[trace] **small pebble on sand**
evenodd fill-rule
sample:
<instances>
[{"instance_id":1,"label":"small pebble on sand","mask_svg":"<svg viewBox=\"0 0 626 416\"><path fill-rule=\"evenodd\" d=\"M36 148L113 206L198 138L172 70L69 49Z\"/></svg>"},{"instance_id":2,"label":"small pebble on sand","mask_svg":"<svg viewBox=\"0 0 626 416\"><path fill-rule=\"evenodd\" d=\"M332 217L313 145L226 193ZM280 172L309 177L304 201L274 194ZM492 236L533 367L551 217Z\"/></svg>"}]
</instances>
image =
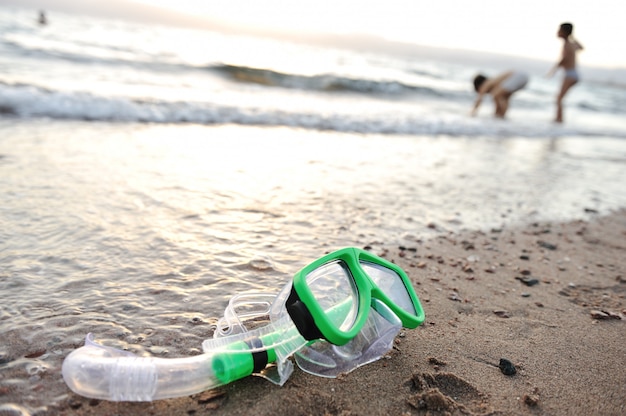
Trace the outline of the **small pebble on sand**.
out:
<instances>
[{"instance_id":1,"label":"small pebble on sand","mask_svg":"<svg viewBox=\"0 0 626 416\"><path fill-rule=\"evenodd\" d=\"M515 367L512 362L506 359L502 358L501 358L499 363L499 367L502 373L508 376L510 376L515 375L517 371Z\"/></svg>"}]
</instances>

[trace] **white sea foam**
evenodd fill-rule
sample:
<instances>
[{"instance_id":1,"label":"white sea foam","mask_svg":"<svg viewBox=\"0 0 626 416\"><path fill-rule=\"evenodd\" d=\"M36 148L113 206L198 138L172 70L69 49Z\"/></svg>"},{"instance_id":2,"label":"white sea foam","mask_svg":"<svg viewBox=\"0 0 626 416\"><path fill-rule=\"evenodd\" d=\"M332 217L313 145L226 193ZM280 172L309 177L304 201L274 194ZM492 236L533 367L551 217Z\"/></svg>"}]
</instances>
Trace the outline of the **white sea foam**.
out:
<instances>
[{"instance_id":1,"label":"white sea foam","mask_svg":"<svg viewBox=\"0 0 626 416\"><path fill-rule=\"evenodd\" d=\"M617 129L601 128L586 129L581 127L557 126L547 123L500 122L450 114L436 115L387 114L383 113L363 115L347 112L341 114L289 111L285 109L223 106L205 102L175 102L148 100L140 100L122 97L104 97L85 92L66 92L52 91L32 86L0 84L0 108L3 113L23 118L42 117L57 119L100 121L163 123L233 124L268 126L285 126L345 132L385 134L477 136L498 137L548 137L569 135L626 137L626 133Z\"/></svg>"}]
</instances>

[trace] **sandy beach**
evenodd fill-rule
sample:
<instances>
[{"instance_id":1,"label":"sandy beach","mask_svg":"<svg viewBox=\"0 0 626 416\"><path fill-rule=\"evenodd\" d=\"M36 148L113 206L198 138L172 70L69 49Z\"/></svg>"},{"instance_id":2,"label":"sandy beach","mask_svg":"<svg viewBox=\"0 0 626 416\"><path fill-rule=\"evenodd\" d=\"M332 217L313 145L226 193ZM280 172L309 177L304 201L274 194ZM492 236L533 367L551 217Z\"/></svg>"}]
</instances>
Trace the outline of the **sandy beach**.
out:
<instances>
[{"instance_id":1,"label":"sandy beach","mask_svg":"<svg viewBox=\"0 0 626 416\"><path fill-rule=\"evenodd\" d=\"M443 234L433 239L399 247L371 248L403 267L409 274L422 301L427 315L424 325L415 330L403 330L397 339L394 349L383 359L337 379L317 378L297 369L285 385L279 388L260 378L252 377L190 397L149 403L116 403L86 399L71 393L60 408L46 410L50 414L103 415L108 414L209 415L363 415L620 415L626 413L626 320L626 244L626 212L622 211L586 222L538 223L519 229L494 229L487 232L468 232L457 235ZM515 366L515 375L509 369L500 365L503 358Z\"/></svg>"}]
</instances>

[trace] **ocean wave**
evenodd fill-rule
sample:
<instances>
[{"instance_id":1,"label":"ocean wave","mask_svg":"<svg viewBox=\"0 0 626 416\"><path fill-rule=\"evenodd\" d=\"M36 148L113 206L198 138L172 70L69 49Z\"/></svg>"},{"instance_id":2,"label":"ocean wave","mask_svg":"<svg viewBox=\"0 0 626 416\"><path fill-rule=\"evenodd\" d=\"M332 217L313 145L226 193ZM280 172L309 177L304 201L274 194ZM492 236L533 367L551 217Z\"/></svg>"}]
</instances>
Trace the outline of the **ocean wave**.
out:
<instances>
[{"instance_id":1,"label":"ocean wave","mask_svg":"<svg viewBox=\"0 0 626 416\"><path fill-rule=\"evenodd\" d=\"M31 58L47 60L59 60L84 65L126 66L153 72L179 72L208 71L224 75L233 82L254 83L274 87L330 92L354 92L368 94L400 95L410 93L438 97L446 97L452 93L425 86L413 85L394 80L384 80L342 76L335 74L304 75L276 70L229 64L219 62L206 64L193 64L174 60L170 57L155 56L128 48L115 47L110 45L97 45L87 42L75 42L67 46L62 42L54 42L50 45L36 46L18 37L10 37L2 41L3 45L11 50L12 54ZM433 74L421 73L433 78Z\"/></svg>"},{"instance_id":2,"label":"ocean wave","mask_svg":"<svg viewBox=\"0 0 626 416\"><path fill-rule=\"evenodd\" d=\"M606 130L584 130L546 124L529 123L523 125L512 122L493 122L461 116L442 115L420 116L395 115L387 113L375 115L314 113L310 112L291 112L286 110L228 106L202 102L193 102L141 100L119 97L104 97L85 92L61 92L30 85L0 83L0 116L8 117L33 118L119 122L160 123L232 124L266 126L283 126L309 129L370 134L432 135L507 137L603 136L626 138L626 132Z\"/></svg>"},{"instance_id":3,"label":"ocean wave","mask_svg":"<svg viewBox=\"0 0 626 416\"><path fill-rule=\"evenodd\" d=\"M238 82L253 83L269 86L307 90L325 91L329 92L338 91L346 91L373 94L379 94L396 95L405 93L424 94L431 96L444 97L450 94L443 91L428 87L412 85L392 80L377 80L345 77L332 74L312 75L304 75L280 72L274 70L234 65L223 64L210 67L210 69L227 74L229 78Z\"/></svg>"},{"instance_id":4,"label":"ocean wave","mask_svg":"<svg viewBox=\"0 0 626 416\"><path fill-rule=\"evenodd\" d=\"M593 101L595 102L587 101L582 101L576 104L577 107L584 110L596 113L606 113L618 115L622 115L626 114L626 100L623 99L624 103L619 102L616 96L613 102L609 102L598 100Z\"/></svg>"},{"instance_id":5,"label":"ocean wave","mask_svg":"<svg viewBox=\"0 0 626 416\"><path fill-rule=\"evenodd\" d=\"M64 50L59 48L49 48L30 46L27 47L16 41L4 39L3 43L3 47L8 48L12 54L23 57L45 61L60 61L89 66L128 67L143 70L160 72L201 71L205 69L201 66L195 66L177 62L169 62L165 59L157 59L153 56L111 47L105 48L101 47L100 53L94 53L95 46L91 46L92 49L90 54L86 54L81 51Z\"/></svg>"},{"instance_id":6,"label":"ocean wave","mask_svg":"<svg viewBox=\"0 0 626 416\"><path fill-rule=\"evenodd\" d=\"M244 83L253 83L273 87L330 92L353 92L367 94L379 94L392 95L413 94L424 95L432 97L455 98L458 94L425 86L413 85L394 80L382 80L340 76L336 74L305 75L274 70L221 63L193 64L172 60L166 57L158 57L129 50L85 44L80 46L91 49L89 55L80 50L65 50L57 45L52 49L23 44L16 40L4 39L4 46L10 48L12 53L25 57L46 60L58 60L83 65L102 65L114 67L123 66L153 72L181 73L199 71L207 71L224 75L232 81Z\"/></svg>"}]
</instances>

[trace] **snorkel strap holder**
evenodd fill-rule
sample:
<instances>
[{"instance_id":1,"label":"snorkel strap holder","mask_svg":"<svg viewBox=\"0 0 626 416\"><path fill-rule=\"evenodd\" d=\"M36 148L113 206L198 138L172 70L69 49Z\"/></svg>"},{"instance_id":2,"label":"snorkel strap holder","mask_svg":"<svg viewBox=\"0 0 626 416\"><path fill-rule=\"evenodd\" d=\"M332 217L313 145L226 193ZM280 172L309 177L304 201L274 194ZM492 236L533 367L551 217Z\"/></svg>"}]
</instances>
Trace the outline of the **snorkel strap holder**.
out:
<instances>
[{"instance_id":1,"label":"snorkel strap holder","mask_svg":"<svg viewBox=\"0 0 626 416\"><path fill-rule=\"evenodd\" d=\"M306 305L302 302L293 285L292 285L290 294L285 305L289 316L300 333L306 340L310 341L323 338L323 335L316 324L312 315Z\"/></svg>"}]
</instances>

